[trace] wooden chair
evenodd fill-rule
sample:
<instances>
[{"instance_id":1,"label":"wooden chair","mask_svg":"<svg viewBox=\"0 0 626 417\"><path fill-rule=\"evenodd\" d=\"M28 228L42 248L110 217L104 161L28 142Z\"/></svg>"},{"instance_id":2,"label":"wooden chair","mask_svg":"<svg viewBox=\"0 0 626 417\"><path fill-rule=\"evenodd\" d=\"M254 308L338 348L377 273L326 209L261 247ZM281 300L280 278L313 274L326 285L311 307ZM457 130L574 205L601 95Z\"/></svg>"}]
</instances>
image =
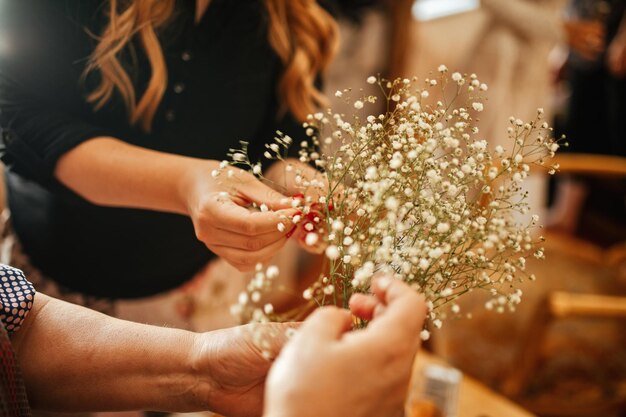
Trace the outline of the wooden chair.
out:
<instances>
[{"instance_id":1,"label":"wooden chair","mask_svg":"<svg viewBox=\"0 0 626 417\"><path fill-rule=\"evenodd\" d=\"M600 404L590 404L586 406L560 403L554 399L531 403L524 401L523 395L531 382L540 362L541 350L552 325L560 320L572 318L616 319L626 319L626 296L612 295L571 293L555 291L546 295L536 310L527 328L514 361L515 368L503 383L502 391L510 397L516 399L536 413L543 415L610 415L610 413L626 409L626 400L622 399L615 402L604 401ZM626 284L626 235L622 242L606 249L572 235L554 234L547 231L545 235L548 241L558 241L557 249L576 257L584 257L586 262L591 262L609 271L617 283ZM618 157L582 154L566 154L558 156L557 161L560 165L560 173L574 174L602 178L626 178L626 158Z\"/></svg>"}]
</instances>

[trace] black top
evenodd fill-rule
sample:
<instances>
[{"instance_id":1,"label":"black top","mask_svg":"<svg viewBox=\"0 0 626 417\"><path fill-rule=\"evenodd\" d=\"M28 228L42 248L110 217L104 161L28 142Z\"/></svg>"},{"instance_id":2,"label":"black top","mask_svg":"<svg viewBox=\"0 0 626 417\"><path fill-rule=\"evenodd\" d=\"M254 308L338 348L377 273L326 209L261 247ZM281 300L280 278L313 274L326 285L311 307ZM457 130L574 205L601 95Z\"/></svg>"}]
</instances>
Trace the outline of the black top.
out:
<instances>
[{"instance_id":1,"label":"black top","mask_svg":"<svg viewBox=\"0 0 626 417\"><path fill-rule=\"evenodd\" d=\"M263 0L213 0L201 22L194 25L195 1L177 0L174 19L160 35L169 74L168 88L156 114L151 135L130 126L122 100L118 96L96 113L84 98L98 83L98 74L80 82L86 61L97 41L86 30L99 35L106 22L104 2L96 0L21 0L0 2L0 122L4 146L2 160L10 167L7 173L8 199L14 229L33 264L61 284L73 290L104 297L127 298L146 296L176 287L189 278L214 256L195 236L190 219L184 216L142 210L99 207L89 203L58 183L53 176L54 165L61 155L82 142L98 136L111 136L142 147L171 153L218 160L224 159L228 150L242 140L251 142L252 156L257 158L264 144L272 141L275 130L280 129L298 140L304 136L300 124L288 116L278 120L276 89L282 65L267 41L267 17ZM136 66L126 59L127 72L132 75L139 98L147 85L150 69L141 48L136 45Z\"/></svg>"}]
</instances>

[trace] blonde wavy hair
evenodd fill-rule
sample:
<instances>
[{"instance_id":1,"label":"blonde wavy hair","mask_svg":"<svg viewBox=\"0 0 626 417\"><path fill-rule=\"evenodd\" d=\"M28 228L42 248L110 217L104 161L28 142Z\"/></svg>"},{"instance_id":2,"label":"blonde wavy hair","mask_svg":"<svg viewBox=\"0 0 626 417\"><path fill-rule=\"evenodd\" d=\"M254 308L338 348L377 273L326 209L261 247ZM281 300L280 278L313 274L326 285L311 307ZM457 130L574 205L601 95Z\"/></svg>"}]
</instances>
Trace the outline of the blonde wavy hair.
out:
<instances>
[{"instance_id":1,"label":"blonde wavy hair","mask_svg":"<svg viewBox=\"0 0 626 417\"><path fill-rule=\"evenodd\" d=\"M174 12L175 0L109 0L108 10L109 22L103 33L98 39L98 43L87 64L84 75L97 71L101 74L101 82L87 97L87 101L93 104L96 110L105 105L116 91L120 94L125 104L131 124L140 126L144 131L149 132L157 109L166 90L168 74L162 49L157 34L158 29L168 24ZM291 111L299 120L304 120L307 115L326 102L322 94L315 86L316 76L327 67L336 49L337 41L337 25L331 16L313 0L265 0L269 21L268 40L284 66L277 93L281 104L280 112ZM145 93L138 99L130 77L120 62L120 56L136 35L151 65L151 76Z\"/></svg>"}]
</instances>

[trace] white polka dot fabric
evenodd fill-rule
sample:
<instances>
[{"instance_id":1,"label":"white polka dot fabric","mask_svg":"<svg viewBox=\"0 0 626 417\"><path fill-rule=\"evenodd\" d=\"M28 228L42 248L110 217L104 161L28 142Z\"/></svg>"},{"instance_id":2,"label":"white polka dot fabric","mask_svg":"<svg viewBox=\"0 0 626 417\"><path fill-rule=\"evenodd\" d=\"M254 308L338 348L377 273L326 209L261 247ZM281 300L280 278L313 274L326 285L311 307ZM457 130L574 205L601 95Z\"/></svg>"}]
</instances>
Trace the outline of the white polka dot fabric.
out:
<instances>
[{"instance_id":1,"label":"white polka dot fabric","mask_svg":"<svg viewBox=\"0 0 626 417\"><path fill-rule=\"evenodd\" d=\"M9 334L18 330L21 326L23 321L32 307L35 291L31 283L27 281L22 271L0 263L0 320Z\"/></svg>"}]
</instances>

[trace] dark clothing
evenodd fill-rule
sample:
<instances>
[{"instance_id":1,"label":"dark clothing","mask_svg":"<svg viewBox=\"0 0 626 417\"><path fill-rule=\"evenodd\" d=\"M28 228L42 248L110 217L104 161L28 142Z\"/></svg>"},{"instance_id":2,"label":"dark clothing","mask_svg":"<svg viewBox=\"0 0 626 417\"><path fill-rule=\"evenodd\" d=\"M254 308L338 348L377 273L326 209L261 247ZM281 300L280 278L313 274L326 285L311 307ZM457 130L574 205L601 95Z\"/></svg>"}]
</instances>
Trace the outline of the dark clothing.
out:
<instances>
[{"instance_id":1,"label":"dark clothing","mask_svg":"<svg viewBox=\"0 0 626 417\"><path fill-rule=\"evenodd\" d=\"M570 145L564 152L590 153L626 156L626 99L626 79L613 76L606 65L606 53L601 54L595 61L589 61L578 55L575 51L571 51L568 63L568 78L571 94L564 132ZM626 9L626 0L573 0L570 8L572 17L578 19L599 20L603 22L606 30L606 48L616 35Z\"/></svg>"},{"instance_id":2,"label":"dark clothing","mask_svg":"<svg viewBox=\"0 0 626 417\"><path fill-rule=\"evenodd\" d=\"M147 296L180 286L214 256L196 237L190 219L184 216L143 210L100 207L89 203L58 183L52 175L59 156L81 143L97 136L111 136L142 147L170 153L217 160L225 159L229 148L238 147L238 140L249 140L252 159L259 159L265 143L271 142L277 129L291 135L297 144L303 135L301 125L288 115L279 120L276 88L283 66L267 41L267 17L263 0L213 0L202 20L194 25L195 1L178 0L172 21L159 34L168 70L168 88L156 114L150 135L130 125L122 100L117 95L98 112L84 98L98 83L99 75L95 73L80 81L86 62L96 43L92 34L100 34L107 20L105 2L97 0L20 0L0 2L0 37L5 36L9 48L0 57L0 124L5 147L2 159L10 167L7 174L8 199L14 229L34 265L69 289L103 297L128 298ZM137 42L125 52L123 62L140 98L149 80L150 66Z\"/></svg>"}]
</instances>

